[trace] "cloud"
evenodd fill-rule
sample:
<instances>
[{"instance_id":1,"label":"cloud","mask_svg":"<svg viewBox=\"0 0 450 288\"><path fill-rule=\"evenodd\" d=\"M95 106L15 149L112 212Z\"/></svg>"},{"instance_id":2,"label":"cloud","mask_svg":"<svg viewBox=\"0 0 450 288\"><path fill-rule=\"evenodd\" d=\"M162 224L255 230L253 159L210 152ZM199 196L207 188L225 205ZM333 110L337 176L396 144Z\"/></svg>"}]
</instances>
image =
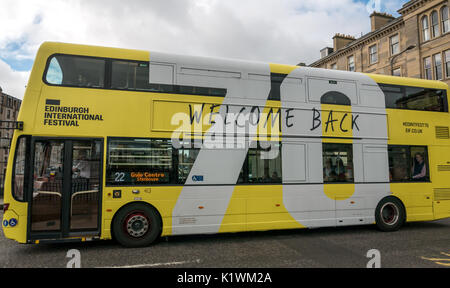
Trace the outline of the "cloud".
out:
<instances>
[{"instance_id":1,"label":"cloud","mask_svg":"<svg viewBox=\"0 0 450 288\"><path fill-rule=\"evenodd\" d=\"M23 95L25 90L25 86L28 80L30 72L26 72L16 71L12 70L10 66L6 63L0 59L0 87L2 88L3 92L10 95L23 100Z\"/></svg>"},{"instance_id":2,"label":"cloud","mask_svg":"<svg viewBox=\"0 0 450 288\"><path fill-rule=\"evenodd\" d=\"M12 73L26 69L33 59L40 44L45 41L53 41L159 51L181 54L199 55L291 64L302 62L311 63L319 58L319 50L326 46L332 46L332 36L337 32L358 36L369 31L370 23L365 2L353 0L279 0L229 0L225 1L213 0L167 0L163 1L151 0L133 0L124 2L120 0L101 0L97 1L79 0L53 0L37 1L15 0L1 0L0 5L0 27L7 27L0 35L0 58L13 67L8 70Z\"/></svg>"}]
</instances>

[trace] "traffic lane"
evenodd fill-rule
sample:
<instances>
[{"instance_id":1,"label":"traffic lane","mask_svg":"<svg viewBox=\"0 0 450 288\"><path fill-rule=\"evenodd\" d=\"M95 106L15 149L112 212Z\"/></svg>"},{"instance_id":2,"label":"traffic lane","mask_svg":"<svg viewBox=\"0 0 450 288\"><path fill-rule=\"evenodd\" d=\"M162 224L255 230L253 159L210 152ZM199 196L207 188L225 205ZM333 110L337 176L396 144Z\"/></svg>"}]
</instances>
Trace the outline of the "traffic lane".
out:
<instances>
[{"instance_id":1,"label":"traffic lane","mask_svg":"<svg viewBox=\"0 0 450 288\"><path fill-rule=\"evenodd\" d=\"M132 249L124 248L112 241L100 241L80 243L68 243L29 245L19 244L4 237L0 231L0 267L65 267L70 259L66 257L68 250L79 249L81 257L81 267L204 267L355 267L365 267L369 259L366 252L371 249L379 249L381 258L381 267L446 267L438 263L448 263L442 260L436 261L427 259L445 259L450 257L442 253L450 253L450 219L431 222L408 223L399 231L391 233L380 232L376 230L374 225L353 227L328 228L261 232L234 233L209 235L175 236L163 238L157 243L149 247Z\"/></svg>"}]
</instances>

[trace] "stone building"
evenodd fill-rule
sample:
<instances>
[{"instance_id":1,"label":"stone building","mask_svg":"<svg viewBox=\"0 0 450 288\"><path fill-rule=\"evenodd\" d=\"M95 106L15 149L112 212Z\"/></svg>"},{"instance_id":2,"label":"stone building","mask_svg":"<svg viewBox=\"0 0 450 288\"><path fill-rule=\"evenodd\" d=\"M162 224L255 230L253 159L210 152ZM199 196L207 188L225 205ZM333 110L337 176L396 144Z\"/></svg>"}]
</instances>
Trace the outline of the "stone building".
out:
<instances>
[{"instance_id":1,"label":"stone building","mask_svg":"<svg viewBox=\"0 0 450 288\"><path fill-rule=\"evenodd\" d=\"M321 58L308 66L314 67L390 75L428 79L441 80L450 85L450 45L449 0L413 0L404 4L397 12L401 15L396 18L388 14L375 12L370 15L371 27L370 32L358 38L342 34L336 34L333 38L333 47L327 47L321 50Z\"/></svg>"},{"instance_id":2,"label":"stone building","mask_svg":"<svg viewBox=\"0 0 450 288\"><path fill-rule=\"evenodd\" d=\"M13 134L14 130L4 128L13 127L2 121L16 121L21 104L21 100L4 93L3 94L2 90L0 86L0 119L1 123L0 130L0 196L3 196L3 191L6 167L8 159L10 142Z\"/></svg>"}]
</instances>

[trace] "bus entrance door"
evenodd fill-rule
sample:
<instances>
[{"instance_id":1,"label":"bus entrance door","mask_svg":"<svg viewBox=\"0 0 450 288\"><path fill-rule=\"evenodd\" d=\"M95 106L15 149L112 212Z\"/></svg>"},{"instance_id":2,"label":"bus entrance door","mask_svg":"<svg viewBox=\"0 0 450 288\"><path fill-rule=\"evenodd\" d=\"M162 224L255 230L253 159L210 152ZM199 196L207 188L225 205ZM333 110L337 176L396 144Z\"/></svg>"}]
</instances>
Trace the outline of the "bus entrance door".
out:
<instances>
[{"instance_id":1,"label":"bus entrance door","mask_svg":"<svg viewBox=\"0 0 450 288\"><path fill-rule=\"evenodd\" d=\"M30 230L32 239L54 239L79 236L94 236L99 235L101 189L102 140L91 139L34 138L32 142L33 168L32 178L31 213Z\"/></svg>"}]
</instances>

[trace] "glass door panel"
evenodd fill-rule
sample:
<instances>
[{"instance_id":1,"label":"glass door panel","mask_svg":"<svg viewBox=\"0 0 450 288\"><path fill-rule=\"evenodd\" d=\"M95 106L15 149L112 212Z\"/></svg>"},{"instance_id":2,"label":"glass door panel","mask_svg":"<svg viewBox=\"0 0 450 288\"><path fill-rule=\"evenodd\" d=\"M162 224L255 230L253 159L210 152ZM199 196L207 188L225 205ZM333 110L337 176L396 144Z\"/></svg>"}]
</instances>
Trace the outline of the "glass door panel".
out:
<instances>
[{"instance_id":1,"label":"glass door panel","mask_svg":"<svg viewBox=\"0 0 450 288\"><path fill-rule=\"evenodd\" d=\"M102 149L101 141L89 140L78 140L72 142L72 173L70 197L71 204L70 213L70 230L96 230L98 227L100 183L101 153Z\"/></svg>"},{"instance_id":2,"label":"glass door panel","mask_svg":"<svg viewBox=\"0 0 450 288\"><path fill-rule=\"evenodd\" d=\"M51 140L35 141L34 152L34 163L33 186L31 213L31 231L56 231L61 229L61 213L63 189L63 173L64 151L64 141Z\"/></svg>"}]
</instances>

